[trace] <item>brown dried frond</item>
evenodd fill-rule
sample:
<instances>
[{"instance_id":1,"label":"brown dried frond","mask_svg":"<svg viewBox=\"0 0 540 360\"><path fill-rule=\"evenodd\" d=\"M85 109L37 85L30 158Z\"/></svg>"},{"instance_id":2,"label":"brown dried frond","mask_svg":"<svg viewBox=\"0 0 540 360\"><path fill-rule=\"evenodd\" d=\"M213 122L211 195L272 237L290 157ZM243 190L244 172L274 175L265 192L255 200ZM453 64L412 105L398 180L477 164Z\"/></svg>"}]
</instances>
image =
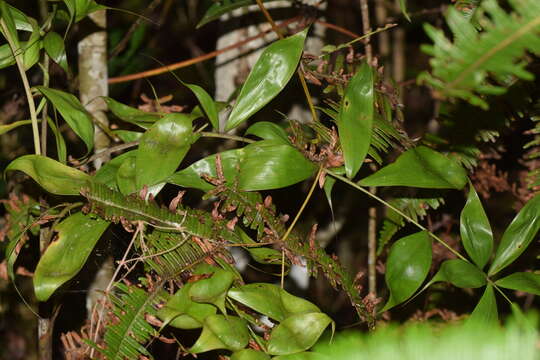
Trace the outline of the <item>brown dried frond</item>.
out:
<instances>
[{"instance_id":1,"label":"brown dried frond","mask_svg":"<svg viewBox=\"0 0 540 360\"><path fill-rule=\"evenodd\" d=\"M481 159L471 178L474 186L476 190L483 198L488 199L490 198L492 191L499 192L512 191L512 187L508 180L508 173L498 170L495 164L490 164L487 159Z\"/></svg>"}]
</instances>

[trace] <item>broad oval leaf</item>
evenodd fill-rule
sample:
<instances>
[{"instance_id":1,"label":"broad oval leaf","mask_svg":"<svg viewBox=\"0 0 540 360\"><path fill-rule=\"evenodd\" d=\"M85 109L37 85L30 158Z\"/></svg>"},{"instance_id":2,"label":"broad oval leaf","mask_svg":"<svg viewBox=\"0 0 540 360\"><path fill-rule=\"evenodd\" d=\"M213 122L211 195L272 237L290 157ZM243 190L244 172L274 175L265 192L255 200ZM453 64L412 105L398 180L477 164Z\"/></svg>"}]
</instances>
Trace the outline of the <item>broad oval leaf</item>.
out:
<instances>
[{"instance_id":1,"label":"broad oval leaf","mask_svg":"<svg viewBox=\"0 0 540 360\"><path fill-rule=\"evenodd\" d=\"M248 191L255 191L281 188L295 184L312 176L316 169L315 165L309 161L294 147L271 140L264 140L249 145L244 148L244 157L240 163L240 170L238 174L239 188Z\"/></svg>"},{"instance_id":2,"label":"broad oval leaf","mask_svg":"<svg viewBox=\"0 0 540 360\"><path fill-rule=\"evenodd\" d=\"M540 274L533 273L527 272L517 272L500 279L495 282L496 285L509 289L527 292L533 294L540 296Z\"/></svg>"},{"instance_id":3,"label":"broad oval leaf","mask_svg":"<svg viewBox=\"0 0 540 360\"><path fill-rule=\"evenodd\" d=\"M68 66L64 42L63 38L57 33L53 31L49 31L45 36L43 40L43 45L45 50L52 60L60 66L64 71L68 72Z\"/></svg>"},{"instance_id":4,"label":"broad oval leaf","mask_svg":"<svg viewBox=\"0 0 540 360\"><path fill-rule=\"evenodd\" d=\"M93 180L102 184L104 184L113 189L116 190L118 189L117 182L117 178L119 170L125 161L129 158L135 159L136 154L136 150L132 150L116 157L101 166L97 171L93 177ZM122 191L123 194L127 194L125 193ZM134 169L134 162L133 167ZM133 178L134 180L134 173Z\"/></svg>"},{"instance_id":5,"label":"broad oval leaf","mask_svg":"<svg viewBox=\"0 0 540 360\"><path fill-rule=\"evenodd\" d=\"M230 358L230 360L271 360L270 356L261 351L257 351L252 349L244 349L239 351L232 354Z\"/></svg>"},{"instance_id":6,"label":"broad oval leaf","mask_svg":"<svg viewBox=\"0 0 540 360\"><path fill-rule=\"evenodd\" d=\"M81 138L86 145L88 153L93 149L94 128L92 116L86 110L75 96L71 94L55 89L49 88L42 86L35 87L46 97L61 114L64 119L75 133Z\"/></svg>"},{"instance_id":7,"label":"broad oval leaf","mask_svg":"<svg viewBox=\"0 0 540 360\"><path fill-rule=\"evenodd\" d=\"M535 197L528 201L525 205L519 212L505 231L499 245L492 264L489 269L488 275L494 275L507 266L512 263L515 259L521 255L535 237L540 227L540 199L540 195L536 195Z\"/></svg>"},{"instance_id":8,"label":"broad oval leaf","mask_svg":"<svg viewBox=\"0 0 540 360\"><path fill-rule=\"evenodd\" d=\"M228 0L226 1L218 1L213 3L206 11L202 18L197 25L197 29L198 28L208 23L218 19L223 15L236 9L239 8L255 4L255 0ZM275 1L277 0L263 0L263 2Z\"/></svg>"},{"instance_id":9,"label":"broad oval leaf","mask_svg":"<svg viewBox=\"0 0 540 360\"><path fill-rule=\"evenodd\" d=\"M253 135L265 140L273 140L278 141L284 144L290 144L287 133L283 128L276 124L271 122L264 121L260 121L252 125L246 130L245 135Z\"/></svg>"},{"instance_id":10,"label":"broad oval leaf","mask_svg":"<svg viewBox=\"0 0 540 360\"><path fill-rule=\"evenodd\" d=\"M124 195L128 195L136 192L138 189L136 182L136 164L137 150L127 153L130 155L125 157L121 164L119 166L116 172L116 183L120 192Z\"/></svg>"},{"instance_id":11,"label":"broad oval leaf","mask_svg":"<svg viewBox=\"0 0 540 360\"><path fill-rule=\"evenodd\" d=\"M50 297L58 288L71 279L79 272L87 260L95 245L110 223L106 221L98 218L94 218L79 212L68 217L56 226L54 230L58 232L58 238L50 243L40 260L36 268L33 280L36 298L40 301L47 301Z\"/></svg>"},{"instance_id":12,"label":"broad oval leaf","mask_svg":"<svg viewBox=\"0 0 540 360\"><path fill-rule=\"evenodd\" d=\"M92 178L85 173L74 168L69 167L59 162L47 157L39 155L25 155L14 160L9 164L5 170L6 172L16 170L22 171L36 181L42 188L51 193L58 195L79 195L81 188L85 187L87 183Z\"/></svg>"},{"instance_id":13,"label":"broad oval leaf","mask_svg":"<svg viewBox=\"0 0 540 360\"><path fill-rule=\"evenodd\" d=\"M263 107L282 91L294 73L299 62L308 29L306 29L296 34L275 42L267 47L263 52L251 71L241 90L235 105L227 121L226 130L231 130L246 120Z\"/></svg>"},{"instance_id":14,"label":"broad oval leaf","mask_svg":"<svg viewBox=\"0 0 540 360\"><path fill-rule=\"evenodd\" d=\"M278 286L266 283L253 283L237 287L231 288L228 293L229 297L250 308L277 321L283 321L288 317L295 314L321 312L317 306L302 298L294 296Z\"/></svg>"},{"instance_id":15,"label":"broad oval leaf","mask_svg":"<svg viewBox=\"0 0 540 360\"><path fill-rule=\"evenodd\" d=\"M385 311L401 303L409 298L420 286L428 274L432 259L432 252L431 243L427 231L422 231L403 238L395 242L390 250L386 266L385 280L390 292L390 298L384 307L381 312Z\"/></svg>"},{"instance_id":16,"label":"broad oval leaf","mask_svg":"<svg viewBox=\"0 0 540 360\"><path fill-rule=\"evenodd\" d=\"M466 324L468 326L478 327L480 329L484 328L498 325L498 313L496 299L494 293L493 286L490 284L488 284L485 290L483 295L467 321Z\"/></svg>"},{"instance_id":17,"label":"broad oval leaf","mask_svg":"<svg viewBox=\"0 0 540 360\"><path fill-rule=\"evenodd\" d=\"M424 146L420 146L410 149L400 155L394 163L388 165L371 175L361 180L359 184L365 186L405 186L421 188L454 189L462 189L465 185L467 181L466 172L459 164L440 153Z\"/></svg>"},{"instance_id":18,"label":"broad oval leaf","mask_svg":"<svg viewBox=\"0 0 540 360\"><path fill-rule=\"evenodd\" d=\"M272 330L267 346L269 355L286 355L306 351L314 345L324 331L333 321L328 315L320 312L314 312L310 313L295 314L288 317Z\"/></svg>"},{"instance_id":19,"label":"broad oval leaf","mask_svg":"<svg viewBox=\"0 0 540 360\"><path fill-rule=\"evenodd\" d=\"M182 288L175 293L165 305L158 311L157 316L168 325L182 329L191 329L202 328L204 321L208 316L216 314L217 309L213 305L194 302L189 296L189 292L194 283L186 283Z\"/></svg>"},{"instance_id":20,"label":"broad oval leaf","mask_svg":"<svg viewBox=\"0 0 540 360\"><path fill-rule=\"evenodd\" d=\"M493 237L491 228L488 219L477 194L471 183L467 201L461 213L460 220L460 230L462 243L467 253L474 262L481 270L487 263L491 255L493 248Z\"/></svg>"},{"instance_id":21,"label":"broad oval leaf","mask_svg":"<svg viewBox=\"0 0 540 360\"><path fill-rule=\"evenodd\" d=\"M368 152L371 140L374 105L373 78L372 68L364 62L359 70L350 81L346 89L338 116L337 123L344 159L346 172L347 177L352 178L356 175L362 164Z\"/></svg>"},{"instance_id":22,"label":"broad oval leaf","mask_svg":"<svg viewBox=\"0 0 540 360\"><path fill-rule=\"evenodd\" d=\"M455 286L462 288L477 288L486 285L486 275L476 266L470 263L460 259L452 259L443 262L439 270L430 283L434 283L440 281L444 281L449 282Z\"/></svg>"},{"instance_id":23,"label":"broad oval leaf","mask_svg":"<svg viewBox=\"0 0 540 360\"><path fill-rule=\"evenodd\" d=\"M173 113L167 115L158 121L149 129L144 133L140 140L136 158L136 185L139 190L145 185L150 186L165 180L168 176L172 175L188 151L193 141L192 121L189 117L182 114Z\"/></svg>"},{"instance_id":24,"label":"broad oval leaf","mask_svg":"<svg viewBox=\"0 0 540 360\"><path fill-rule=\"evenodd\" d=\"M192 353L200 353L216 349L225 349L233 351L237 351L243 349L248 343L250 338L248 330L248 325L246 321L236 316L212 315L205 319L202 333L194 345L188 350Z\"/></svg>"}]
</instances>

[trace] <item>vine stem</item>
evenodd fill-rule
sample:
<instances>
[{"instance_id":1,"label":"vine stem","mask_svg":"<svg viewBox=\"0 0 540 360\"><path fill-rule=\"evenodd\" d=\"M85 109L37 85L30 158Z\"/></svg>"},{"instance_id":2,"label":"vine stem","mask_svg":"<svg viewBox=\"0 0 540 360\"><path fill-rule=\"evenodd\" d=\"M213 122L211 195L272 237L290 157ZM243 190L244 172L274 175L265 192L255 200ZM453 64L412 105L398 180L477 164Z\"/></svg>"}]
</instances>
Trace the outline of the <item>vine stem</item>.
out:
<instances>
[{"instance_id":1,"label":"vine stem","mask_svg":"<svg viewBox=\"0 0 540 360\"><path fill-rule=\"evenodd\" d=\"M24 66L23 60L22 56L23 52L19 51L7 27L3 18L0 18L0 25L12 52L14 57L22 80L26 95L29 108L32 125L33 136L34 144L34 151L36 155L41 155L40 134L39 136L38 122L36 108L35 104L29 83Z\"/></svg>"},{"instance_id":2,"label":"vine stem","mask_svg":"<svg viewBox=\"0 0 540 360\"><path fill-rule=\"evenodd\" d=\"M367 190L350 180L342 176L337 174L330 170L325 170L326 173L347 184L362 192L367 195L394 211L408 221L423 231L426 231L430 236L441 244L446 248L452 253L460 259L469 263L469 260L468 260L439 237L430 231L425 227L404 213L381 198Z\"/></svg>"}]
</instances>

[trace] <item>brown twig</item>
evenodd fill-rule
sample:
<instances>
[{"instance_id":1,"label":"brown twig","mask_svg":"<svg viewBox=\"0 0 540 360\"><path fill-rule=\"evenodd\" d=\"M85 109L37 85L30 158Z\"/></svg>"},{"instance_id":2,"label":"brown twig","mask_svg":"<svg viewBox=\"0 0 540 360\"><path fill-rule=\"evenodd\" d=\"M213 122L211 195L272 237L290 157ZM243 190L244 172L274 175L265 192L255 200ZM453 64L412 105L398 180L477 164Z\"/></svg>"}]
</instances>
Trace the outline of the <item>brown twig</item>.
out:
<instances>
[{"instance_id":1,"label":"brown twig","mask_svg":"<svg viewBox=\"0 0 540 360\"><path fill-rule=\"evenodd\" d=\"M367 0L360 0L360 5L362 20L363 31L364 35L370 33L371 31L369 15L369 9L368 5ZM372 57L373 57L371 44L370 41L370 37L368 36L365 41L365 47L368 64L372 65Z\"/></svg>"}]
</instances>

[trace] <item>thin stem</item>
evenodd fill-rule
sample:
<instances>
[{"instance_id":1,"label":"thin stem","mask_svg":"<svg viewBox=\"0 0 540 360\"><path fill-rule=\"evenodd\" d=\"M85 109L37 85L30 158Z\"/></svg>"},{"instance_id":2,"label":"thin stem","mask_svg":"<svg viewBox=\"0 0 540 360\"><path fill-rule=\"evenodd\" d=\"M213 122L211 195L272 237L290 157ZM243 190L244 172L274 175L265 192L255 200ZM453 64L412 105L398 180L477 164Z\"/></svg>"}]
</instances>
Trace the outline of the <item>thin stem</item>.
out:
<instances>
[{"instance_id":1,"label":"thin stem","mask_svg":"<svg viewBox=\"0 0 540 360\"><path fill-rule=\"evenodd\" d=\"M377 258L376 249L376 238L377 216L377 210L376 206L371 206L368 210L368 292L376 296L377 292L376 271L376 262ZM376 187L370 187L369 192L375 195L376 193Z\"/></svg>"},{"instance_id":2,"label":"thin stem","mask_svg":"<svg viewBox=\"0 0 540 360\"><path fill-rule=\"evenodd\" d=\"M210 132L201 132L200 134L204 137L220 138L225 139L231 140L248 143L253 143L257 141L255 140L239 136L226 134Z\"/></svg>"},{"instance_id":3,"label":"thin stem","mask_svg":"<svg viewBox=\"0 0 540 360\"><path fill-rule=\"evenodd\" d=\"M23 53L19 51L7 27L3 18L0 18L0 25L7 40L14 57L22 80L26 95L30 113L30 117L32 122L33 137L34 143L34 151L36 155L41 155L40 134L39 136L38 122L35 104L31 91L28 79L24 68L23 57Z\"/></svg>"},{"instance_id":4,"label":"thin stem","mask_svg":"<svg viewBox=\"0 0 540 360\"><path fill-rule=\"evenodd\" d=\"M502 296L511 306L512 302L502 290L490 279L488 277L487 280Z\"/></svg>"},{"instance_id":5,"label":"thin stem","mask_svg":"<svg viewBox=\"0 0 540 360\"><path fill-rule=\"evenodd\" d=\"M452 253L462 260L468 262L469 262L466 258L457 251L450 246L443 240L434 234L415 220L408 216L400 210L390 204L381 198L376 195L371 193L367 190L355 183L346 178L331 171L327 169L326 173L347 184L359 190L394 211L408 221L420 229L427 232L431 237L440 243L445 247Z\"/></svg>"},{"instance_id":6,"label":"thin stem","mask_svg":"<svg viewBox=\"0 0 540 360\"><path fill-rule=\"evenodd\" d=\"M360 7L362 19L363 32L365 36L371 32L369 14L369 9L368 5L367 0L360 0ZM373 59L372 49L370 41L370 36L367 36L365 44L366 55L368 64L372 65L372 57Z\"/></svg>"}]
</instances>

